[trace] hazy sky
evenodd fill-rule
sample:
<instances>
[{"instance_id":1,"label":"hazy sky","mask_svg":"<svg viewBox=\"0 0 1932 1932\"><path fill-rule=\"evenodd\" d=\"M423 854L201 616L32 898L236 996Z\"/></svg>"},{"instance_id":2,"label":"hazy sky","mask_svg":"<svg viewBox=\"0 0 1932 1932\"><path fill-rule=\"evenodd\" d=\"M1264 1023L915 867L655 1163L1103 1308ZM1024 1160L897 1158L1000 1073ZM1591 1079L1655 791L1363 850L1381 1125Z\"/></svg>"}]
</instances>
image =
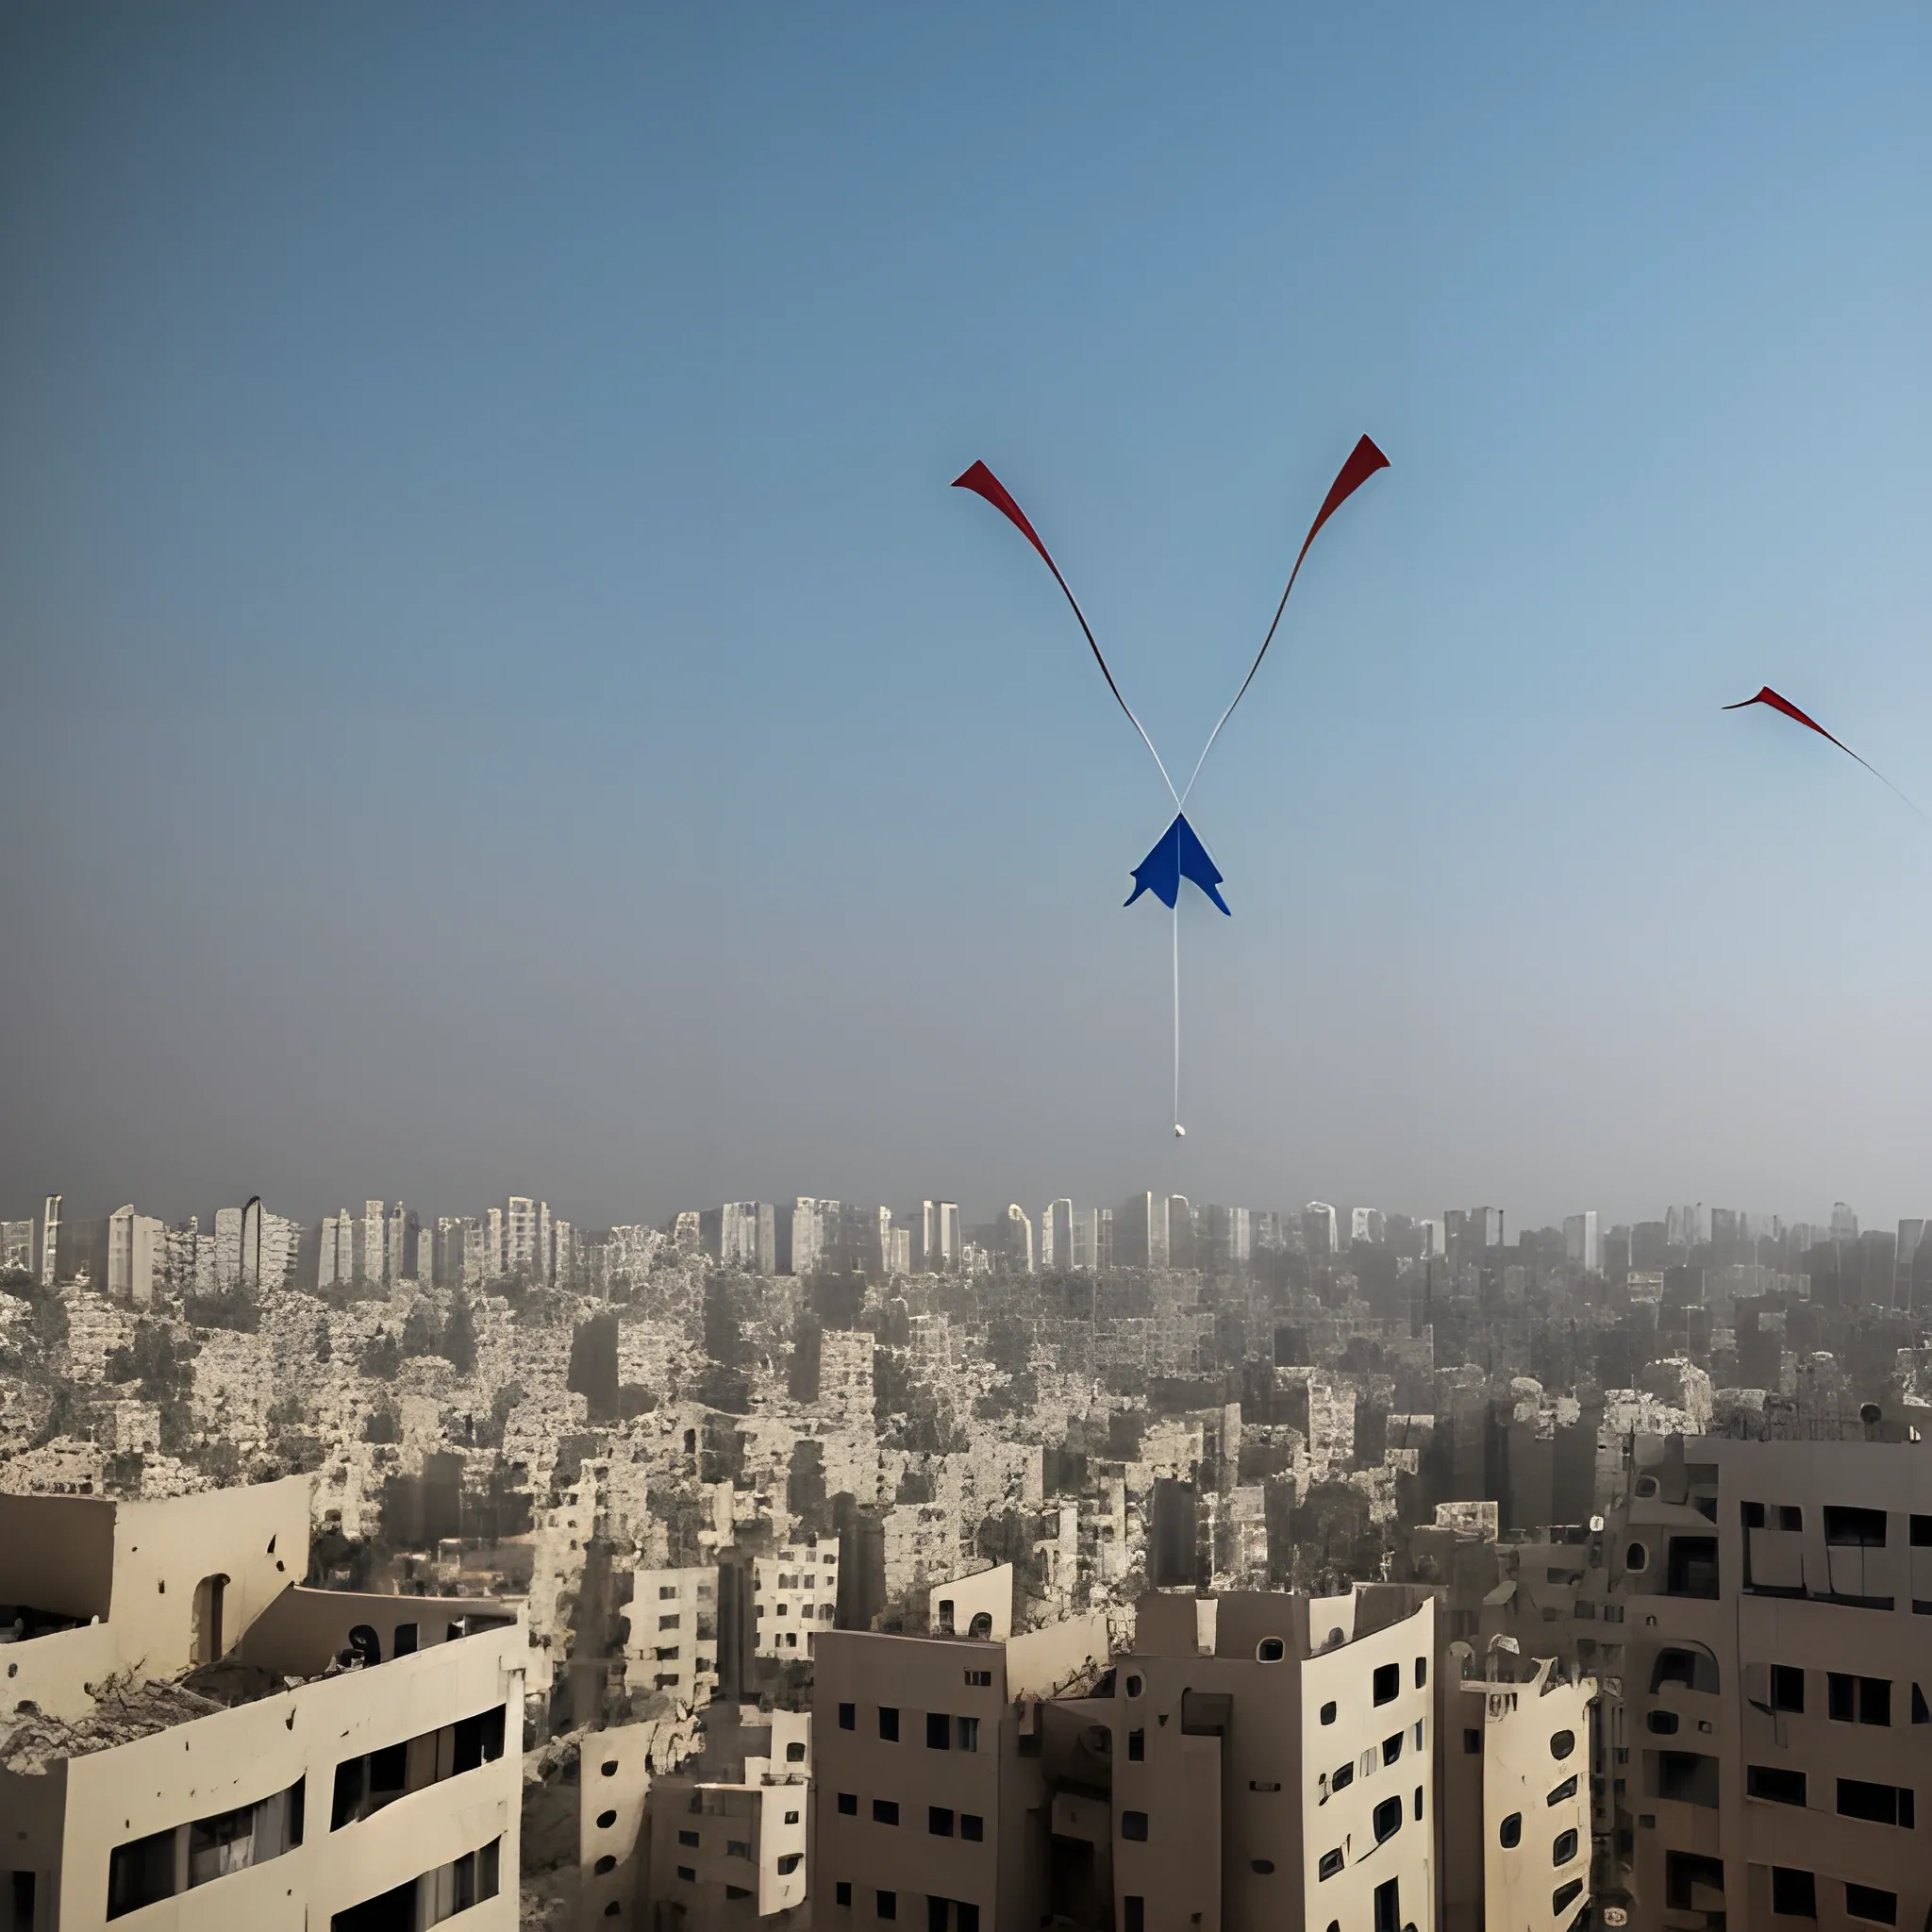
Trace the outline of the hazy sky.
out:
<instances>
[{"instance_id":1,"label":"hazy sky","mask_svg":"<svg viewBox=\"0 0 1932 1932\"><path fill-rule=\"evenodd\" d=\"M1522 1222L1697 1199L1822 1218L1840 1194L1872 1219L1932 1209L1932 829L1831 748L1765 713L1717 710L1771 681L1932 808L1932 14L1924 6L1385 8L10 5L0 15L0 620L5 718L3 1206L199 1211L255 1193L301 1215L379 1193L434 1213L527 1190L592 1224L752 1194L1114 1200L1141 1186L1274 1206L1319 1195L1423 1212L1487 1200ZM1043 570L985 505L945 485L983 456L1041 525L1162 751L1187 764L1242 675L1327 479L1363 429L1394 463L1323 535L1269 660L1190 807L1236 915L1185 903L1186 1142L1170 1137L1168 915L1122 903L1166 799Z\"/></svg>"}]
</instances>

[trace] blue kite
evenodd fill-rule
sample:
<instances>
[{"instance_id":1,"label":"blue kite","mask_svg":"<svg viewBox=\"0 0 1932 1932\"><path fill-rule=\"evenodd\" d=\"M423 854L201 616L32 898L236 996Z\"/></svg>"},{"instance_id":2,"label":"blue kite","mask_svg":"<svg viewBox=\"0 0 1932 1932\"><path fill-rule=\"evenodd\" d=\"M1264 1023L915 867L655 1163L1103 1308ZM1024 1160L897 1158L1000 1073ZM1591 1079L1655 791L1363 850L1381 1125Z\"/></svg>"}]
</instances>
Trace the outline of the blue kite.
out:
<instances>
[{"instance_id":1,"label":"blue kite","mask_svg":"<svg viewBox=\"0 0 1932 1932\"><path fill-rule=\"evenodd\" d=\"M1152 755L1176 808L1174 818L1132 874L1135 884L1127 907L1149 891L1174 912L1174 1114L1179 1113L1178 900L1182 879L1191 881L1224 914L1232 915L1219 889L1224 879L1185 814L1185 803L1217 738L1255 678L1275 633L1303 560L1319 531L1339 507L1376 472L1389 466L1389 460L1367 435L1362 436L1342 466L1306 537L1259 651L1236 695L1212 730L1185 789L1177 792L1150 737L1125 700L1068 584L1023 509L983 461L975 461L952 486L974 491L993 506L1023 534L1049 569L1074 612L1110 691ZM1181 1138L1186 1132L1176 1117L1173 1133Z\"/></svg>"}]
</instances>

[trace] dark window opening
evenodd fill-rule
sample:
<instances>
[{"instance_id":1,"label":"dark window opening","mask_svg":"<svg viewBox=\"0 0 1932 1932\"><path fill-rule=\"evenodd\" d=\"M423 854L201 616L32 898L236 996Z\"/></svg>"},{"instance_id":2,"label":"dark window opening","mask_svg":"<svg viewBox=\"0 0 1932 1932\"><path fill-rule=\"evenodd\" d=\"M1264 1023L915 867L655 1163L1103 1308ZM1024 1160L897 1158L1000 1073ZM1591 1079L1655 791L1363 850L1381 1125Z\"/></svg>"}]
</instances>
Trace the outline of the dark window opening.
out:
<instances>
[{"instance_id":1,"label":"dark window opening","mask_svg":"<svg viewBox=\"0 0 1932 1932\"><path fill-rule=\"evenodd\" d=\"M1846 1910L1849 1916L1890 1926L1897 1923L1898 1899L1896 1893L1880 1888L1867 1886L1847 1881L1845 1886Z\"/></svg>"},{"instance_id":2,"label":"dark window opening","mask_svg":"<svg viewBox=\"0 0 1932 1932\"><path fill-rule=\"evenodd\" d=\"M1805 1771L1777 1766L1754 1765L1747 1766L1746 1796L1804 1807L1807 1803L1807 1782Z\"/></svg>"},{"instance_id":3,"label":"dark window opening","mask_svg":"<svg viewBox=\"0 0 1932 1932\"><path fill-rule=\"evenodd\" d=\"M925 1725L926 1732L925 1740L927 1748L944 1751L950 1748L951 1726L948 1713L927 1712Z\"/></svg>"},{"instance_id":4,"label":"dark window opening","mask_svg":"<svg viewBox=\"0 0 1932 1932\"><path fill-rule=\"evenodd\" d=\"M1801 1667L1773 1664L1770 1669L1770 1700L1772 1709L1802 1714L1805 1708L1805 1673Z\"/></svg>"},{"instance_id":5,"label":"dark window opening","mask_svg":"<svg viewBox=\"0 0 1932 1932\"><path fill-rule=\"evenodd\" d=\"M1522 1832L1522 1813L1511 1813L1502 1821L1499 1829L1499 1842L1504 1849L1514 1849L1520 1844Z\"/></svg>"},{"instance_id":6,"label":"dark window opening","mask_svg":"<svg viewBox=\"0 0 1932 1932\"><path fill-rule=\"evenodd\" d=\"M1400 1677L1399 1666L1393 1663L1375 1667L1373 1678L1373 1702L1376 1707L1393 1701L1399 1692Z\"/></svg>"},{"instance_id":7,"label":"dark window opening","mask_svg":"<svg viewBox=\"0 0 1932 1932\"><path fill-rule=\"evenodd\" d=\"M1885 1548L1887 1540L1886 1511L1864 1507L1826 1506L1824 1509L1824 1540L1827 1545L1874 1548Z\"/></svg>"},{"instance_id":8,"label":"dark window opening","mask_svg":"<svg viewBox=\"0 0 1932 1932\"><path fill-rule=\"evenodd\" d=\"M1908 1829L1914 1828L1914 1792L1908 1788L1899 1788L1876 1782L1840 1778L1837 1782L1837 1810L1840 1815Z\"/></svg>"},{"instance_id":9,"label":"dark window opening","mask_svg":"<svg viewBox=\"0 0 1932 1932\"><path fill-rule=\"evenodd\" d=\"M1715 1537L1673 1536L1669 1539L1665 1592L1674 1596L1715 1600L1720 1596L1718 1542Z\"/></svg>"},{"instance_id":10,"label":"dark window opening","mask_svg":"<svg viewBox=\"0 0 1932 1932\"><path fill-rule=\"evenodd\" d=\"M1372 1825L1375 1840L1379 1844L1396 1833L1403 1824L1403 1804L1401 1798L1397 1796L1378 1803L1372 1815Z\"/></svg>"},{"instance_id":11,"label":"dark window opening","mask_svg":"<svg viewBox=\"0 0 1932 1932\"><path fill-rule=\"evenodd\" d=\"M1665 1853L1665 1905L1674 1909L1724 1909L1724 1866L1721 1858L1674 1850Z\"/></svg>"},{"instance_id":12,"label":"dark window opening","mask_svg":"<svg viewBox=\"0 0 1932 1932\"><path fill-rule=\"evenodd\" d=\"M1666 1751L1657 1753L1657 1793L1658 1797L1713 1809L1719 1805L1719 1760L1714 1757L1694 1753Z\"/></svg>"},{"instance_id":13,"label":"dark window opening","mask_svg":"<svg viewBox=\"0 0 1932 1932\"><path fill-rule=\"evenodd\" d=\"M881 1740L898 1742L900 1734L899 1724L900 1713L898 1707L879 1707L877 1713L877 1735Z\"/></svg>"},{"instance_id":14,"label":"dark window opening","mask_svg":"<svg viewBox=\"0 0 1932 1932\"><path fill-rule=\"evenodd\" d=\"M1572 1861L1578 1856L1579 1838L1577 1830L1573 1828L1562 1831L1554 1839L1552 1852L1553 1866L1560 1867Z\"/></svg>"},{"instance_id":15,"label":"dark window opening","mask_svg":"<svg viewBox=\"0 0 1932 1932\"><path fill-rule=\"evenodd\" d=\"M839 1704L838 1716L839 1727L845 1730L856 1730L856 1704L849 1702L842 1702Z\"/></svg>"},{"instance_id":16,"label":"dark window opening","mask_svg":"<svg viewBox=\"0 0 1932 1932\"><path fill-rule=\"evenodd\" d=\"M1815 1919L1817 1915L1816 1877L1812 1872L1774 1866L1772 1870L1772 1910L1774 1914Z\"/></svg>"},{"instance_id":17,"label":"dark window opening","mask_svg":"<svg viewBox=\"0 0 1932 1932\"><path fill-rule=\"evenodd\" d=\"M1121 1812L1121 1835L1124 1840L1140 1842L1147 1841L1149 1834L1148 1813L1139 1810L1127 1809Z\"/></svg>"},{"instance_id":18,"label":"dark window opening","mask_svg":"<svg viewBox=\"0 0 1932 1932\"><path fill-rule=\"evenodd\" d=\"M1373 1896L1373 1932L1401 1932L1401 1912L1398 1878L1390 1878L1376 1887Z\"/></svg>"}]
</instances>

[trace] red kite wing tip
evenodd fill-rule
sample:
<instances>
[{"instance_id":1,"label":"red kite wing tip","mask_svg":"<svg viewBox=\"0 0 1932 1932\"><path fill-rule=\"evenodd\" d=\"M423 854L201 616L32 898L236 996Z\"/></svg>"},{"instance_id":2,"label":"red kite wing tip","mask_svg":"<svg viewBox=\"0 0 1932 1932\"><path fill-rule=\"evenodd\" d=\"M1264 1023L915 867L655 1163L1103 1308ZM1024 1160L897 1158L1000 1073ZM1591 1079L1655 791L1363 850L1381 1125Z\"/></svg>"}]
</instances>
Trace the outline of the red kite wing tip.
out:
<instances>
[{"instance_id":1,"label":"red kite wing tip","mask_svg":"<svg viewBox=\"0 0 1932 1932\"><path fill-rule=\"evenodd\" d=\"M991 475L983 460L976 459L948 487L960 488L974 488L980 477Z\"/></svg>"},{"instance_id":2,"label":"red kite wing tip","mask_svg":"<svg viewBox=\"0 0 1932 1932\"><path fill-rule=\"evenodd\" d=\"M1761 687L1758 692L1752 697L1735 704L1720 707L1724 710L1742 708L1762 703L1782 706L1785 702L1776 691L1767 685Z\"/></svg>"},{"instance_id":3,"label":"red kite wing tip","mask_svg":"<svg viewBox=\"0 0 1932 1932\"><path fill-rule=\"evenodd\" d=\"M1390 459L1371 437L1365 433L1359 439L1357 450L1365 449L1374 457L1376 467L1391 467Z\"/></svg>"}]
</instances>

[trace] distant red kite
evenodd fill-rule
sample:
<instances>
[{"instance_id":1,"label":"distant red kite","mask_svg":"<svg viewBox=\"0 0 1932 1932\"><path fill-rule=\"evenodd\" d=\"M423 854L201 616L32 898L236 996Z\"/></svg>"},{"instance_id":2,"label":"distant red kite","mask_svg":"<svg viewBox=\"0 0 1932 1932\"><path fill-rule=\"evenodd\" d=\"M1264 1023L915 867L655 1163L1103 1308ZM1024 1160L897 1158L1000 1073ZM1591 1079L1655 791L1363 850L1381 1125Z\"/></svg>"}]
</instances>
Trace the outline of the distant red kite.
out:
<instances>
[{"instance_id":1,"label":"distant red kite","mask_svg":"<svg viewBox=\"0 0 1932 1932\"><path fill-rule=\"evenodd\" d=\"M1915 803L1888 778L1808 715L1767 685L1752 698L1721 708L1727 711L1761 705L1774 709L1820 736L1862 765L1923 817L1926 816Z\"/></svg>"}]
</instances>

